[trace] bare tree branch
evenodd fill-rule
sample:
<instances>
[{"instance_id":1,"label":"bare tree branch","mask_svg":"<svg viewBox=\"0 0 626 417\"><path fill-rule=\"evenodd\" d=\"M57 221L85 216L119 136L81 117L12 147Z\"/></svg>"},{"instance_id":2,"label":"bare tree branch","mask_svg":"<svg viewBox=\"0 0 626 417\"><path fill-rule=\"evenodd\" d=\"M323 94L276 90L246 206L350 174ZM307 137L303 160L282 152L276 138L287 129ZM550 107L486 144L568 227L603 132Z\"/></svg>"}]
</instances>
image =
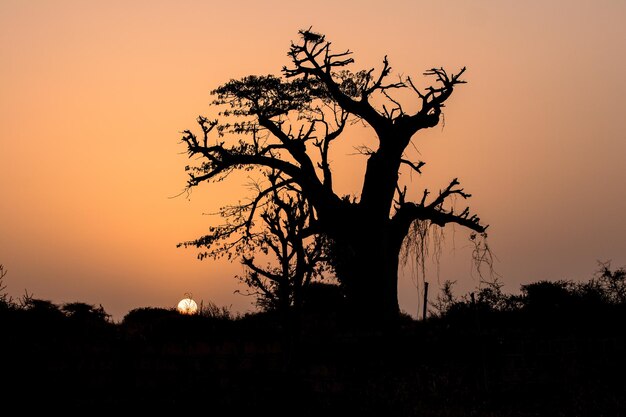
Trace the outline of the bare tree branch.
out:
<instances>
[{"instance_id":1,"label":"bare tree branch","mask_svg":"<svg viewBox=\"0 0 626 417\"><path fill-rule=\"evenodd\" d=\"M419 174L422 174L421 169L425 164L425 162L421 161L417 163L412 162L406 159L401 159L400 161L401 163L409 166L415 171Z\"/></svg>"}]
</instances>

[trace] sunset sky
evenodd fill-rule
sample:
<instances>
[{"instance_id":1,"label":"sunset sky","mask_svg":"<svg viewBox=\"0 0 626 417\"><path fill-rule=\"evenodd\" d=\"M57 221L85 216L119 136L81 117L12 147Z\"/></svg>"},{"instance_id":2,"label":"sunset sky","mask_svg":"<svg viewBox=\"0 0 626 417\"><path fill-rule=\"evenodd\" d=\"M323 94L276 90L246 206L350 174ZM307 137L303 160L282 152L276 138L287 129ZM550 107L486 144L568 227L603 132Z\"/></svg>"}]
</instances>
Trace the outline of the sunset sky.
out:
<instances>
[{"instance_id":1,"label":"sunset sky","mask_svg":"<svg viewBox=\"0 0 626 417\"><path fill-rule=\"evenodd\" d=\"M26 293L58 303L79 301L102 306L117 320L136 307L173 307L189 292L196 301L213 302L243 313L254 309L252 299L233 292L246 289L233 277L242 271L240 264L196 259L196 250L175 248L177 243L197 237L221 219L205 214L250 195L241 180L199 186L188 196L179 196L186 183L185 165L189 163L180 139L183 129L194 128L197 115L212 115L210 90L231 79L251 74L277 74L288 61L286 54L299 29L310 27L327 35L337 51L353 50L353 70L379 68L386 54L395 73L419 78L425 69L442 66L454 72L465 65L467 84L457 88L445 108L445 124L416 135L413 141L420 153L412 155L427 162L422 177L411 179L416 195L425 187L437 190L456 176L472 197L468 204L489 226L489 242L497 259L495 265L507 292L517 292L521 284L547 279L589 280L599 262L611 260L614 267L626 266L626 2L622 0L566 0L329 1L305 2L267 1L38 1L0 0L0 261L8 271L4 284L15 299ZM477 287L466 230L448 227L438 268L430 263L426 279L434 284L456 279L459 295ZM334 170L341 193L359 194L365 158L353 154L354 147L372 140L372 131L363 129L345 138L333 151ZM418 300L414 267L406 266L399 284L401 309L415 315Z\"/></svg>"}]
</instances>

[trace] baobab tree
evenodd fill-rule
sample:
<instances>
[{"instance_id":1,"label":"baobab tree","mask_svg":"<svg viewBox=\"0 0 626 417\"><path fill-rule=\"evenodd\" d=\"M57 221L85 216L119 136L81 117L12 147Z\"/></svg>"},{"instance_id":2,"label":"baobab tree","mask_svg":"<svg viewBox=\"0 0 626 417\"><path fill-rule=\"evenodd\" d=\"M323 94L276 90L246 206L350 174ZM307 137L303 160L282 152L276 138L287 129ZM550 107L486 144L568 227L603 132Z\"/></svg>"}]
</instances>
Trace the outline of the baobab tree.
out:
<instances>
[{"instance_id":1,"label":"baobab tree","mask_svg":"<svg viewBox=\"0 0 626 417\"><path fill-rule=\"evenodd\" d=\"M237 253L247 244L260 205L267 203L267 197L278 190L289 188L297 191L311 208L305 234L323 236L329 242L327 254L332 260L333 269L349 300L358 311L382 317L394 317L399 311L397 292L399 257L404 240L416 222L433 227L443 227L450 223L461 225L476 233L485 233L486 226L467 208L456 211L452 200L469 198L456 177L434 194L426 188L415 202L407 198L407 187L399 182L399 171L404 164L420 175L425 162L410 160L404 153L417 132L438 125L444 104L463 81L464 68L455 73L448 73L444 68L432 68L423 74L434 79L434 85L420 89L412 78L401 76L390 82L391 67L386 56L382 61L382 69L352 71L348 69L354 62L351 51L334 52L324 35L308 30L299 31L299 41L291 44L288 54L291 64L282 68L282 76L250 76L230 81L212 91L215 98L212 105L219 110L215 119L199 116L200 136L187 129L182 138L190 157L196 158L197 164L185 167L190 175L187 187L192 188L206 181L222 181L234 171L259 169L266 177L270 171L279 180L257 183L254 195L249 203L225 207L220 213L228 220L225 225L211 228L209 234L181 245L208 248L201 256ZM339 195L334 188L330 154L333 142L343 139L347 124L358 121L374 131L377 141L375 148L363 150L367 160L360 195L352 197ZM413 94L420 110L409 113L396 97L402 89Z\"/></svg>"}]
</instances>

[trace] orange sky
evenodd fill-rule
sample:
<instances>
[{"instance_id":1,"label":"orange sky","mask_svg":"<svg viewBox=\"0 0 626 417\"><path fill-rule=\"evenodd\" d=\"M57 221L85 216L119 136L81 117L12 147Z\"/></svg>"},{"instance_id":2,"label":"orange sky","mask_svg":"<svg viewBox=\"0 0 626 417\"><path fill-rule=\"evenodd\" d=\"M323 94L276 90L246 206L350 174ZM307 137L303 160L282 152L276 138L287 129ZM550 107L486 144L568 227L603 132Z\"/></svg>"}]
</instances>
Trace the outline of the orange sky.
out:
<instances>
[{"instance_id":1,"label":"orange sky","mask_svg":"<svg viewBox=\"0 0 626 417\"><path fill-rule=\"evenodd\" d=\"M387 54L396 74L419 76L427 67L444 66L452 70L467 66L467 84L456 90L445 110L445 126L419 133L414 140L426 164L423 177L412 179L417 194L423 185L436 189L457 175L472 197L470 205L490 227L489 237L506 292L516 292L521 284L544 279L587 280L596 269L598 260L612 260L614 266L626 266L626 133L623 113L626 108L626 3L621 0L517 1L498 0L400 1L385 3L364 0L305 3L274 1L36 1L0 0L0 261L9 271L4 283L15 298L27 292L58 303L77 301L100 304L118 321L132 308L148 306L173 307L188 291L197 300L212 301L241 312L253 310L250 299L232 293L242 288L232 276L242 270L238 264L196 260L194 250L176 249L176 243L199 236L219 219L202 215L248 195L241 182L200 186L187 198L169 198L181 192L186 180L184 146L179 143L180 131L193 127L197 114L211 115L209 91L223 82L249 74L278 73L287 62L286 52L298 29L310 26L326 34L338 50L352 49L357 69L375 67ZM438 275L430 264L428 281L457 280L459 293L478 285L471 273L467 233L458 228L447 233ZM364 159L346 154L372 137L365 129L334 149L335 170L341 192L358 194ZM401 308L414 315L418 299L409 267L399 283Z\"/></svg>"}]
</instances>

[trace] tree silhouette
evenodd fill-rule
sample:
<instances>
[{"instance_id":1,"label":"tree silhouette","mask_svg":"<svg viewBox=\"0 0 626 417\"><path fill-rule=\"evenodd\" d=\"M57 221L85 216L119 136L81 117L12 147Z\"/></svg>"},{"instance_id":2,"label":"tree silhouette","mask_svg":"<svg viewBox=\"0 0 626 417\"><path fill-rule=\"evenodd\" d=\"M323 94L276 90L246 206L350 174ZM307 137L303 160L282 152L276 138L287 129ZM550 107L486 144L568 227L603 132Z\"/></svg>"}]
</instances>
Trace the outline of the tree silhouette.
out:
<instances>
[{"instance_id":1,"label":"tree silhouette","mask_svg":"<svg viewBox=\"0 0 626 417\"><path fill-rule=\"evenodd\" d=\"M108 323L111 317L100 304L97 308L93 305L82 302L72 302L70 303L66 303L61 306L61 311L69 318L75 321L80 322L96 324L103 324Z\"/></svg>"},{"instance_id":2,"label":"tree silhouette","mask_svg":"<svg viewBox=\"0 0 626 417\"><path fill-rule=\"evenodd\" d=\"M248 203L222 208L221 213L227 220L224 225L211 228L207 235L180 245L208 248L200 256L231 256L245 250L261 205L276 191L290 188L300 193L312 209L305 235L324 236L329 242L329 253L336 276L357 311L383 317L394 317L398 314L397 283L399 256L405 238L416 221L442 227L449 223L459 224L481 234L487 229L468 208L456 212L452 204L454 197L469 198L456 178L432 197L426 188L417 201L409 201L406 186L399 181L399 169L404 165L420 175L425 162L408 160L404 152L418 131L436 126L440 120L442 109L456 86L466 82L460 78L466 69L450 74L442 68L433 68L423 74L435 79L435 85L420 90L410 77L399 77L393 82L387 81L392 71L386 56L378 73L374 69L352 72L346 68L354 62L350 51L334 52L324 35L309 30L300 30L300 42L292 43L288 55L292 63L282 69L283 76L250 76L228 82L213 91L219 119L197 118L203 134L199 137L190 130L184 131L183 139L190 157L198 157L199 163L185 167L190 176L188 189L207 181L221 181L234 171L259 169L266 179L271 174L278 180L255 183L255 196ZM367 163L359 198L338 195L333 185L330 152L332 143L341 137L347 125L359 121L373 130L378 140L376 149L362 148ZM403 89L414 94L420 109L409 113L394 96Z\"/></svg>"},{"instance_id":3,"label":"tree silhouette","mask_svg":"<svg viewBox=\"0 0 626 417\"><path fill-rule=\"evenodd\" d=\"M8 271L3 264L0 264L0 310L8 310L12 309L16 307L15 303L11 297L5 292L6 288L4 281L5 276L7 275Z\"/></svg>"},{"instance_id":4,"label":"tree silhouette","mask_svg":"<svg viewBox=\"0 0 626 417\"><path fill-rule=\"evenodd\" d=\"M626 270L624 266L617 269L612 269L610 260L606 262L599 262L600 267L591 283L591 285L599 289L606 299L607 301L615 304L626 303Z\"/></svg>"},{"instance_id":5,"label":"tree silhouette","mask_svg":"<svg viewBox=\"0 0 626 417\"><path fill-rule=\"evenodd\" d=\"M288 189L281 190L274 188L269 199L260 216L263 222L263 230L250 236L246 250L242 255L242 264L247 267L245 274L239 278L252 289L252 294L257 295L257 305L268 310L276 310L285 314L291 309L300 310L306 291L313 279L321 279L326 268L326 258L324 248L324 240L322 236L309 236L307 229L313 214L312 209L300 192ZM258 252L268 255L275 260L276 264L269 263L262 267L257 256ZM278 178L270 176L271 180L275 185Z\"/></svg>"}]
</instances>

